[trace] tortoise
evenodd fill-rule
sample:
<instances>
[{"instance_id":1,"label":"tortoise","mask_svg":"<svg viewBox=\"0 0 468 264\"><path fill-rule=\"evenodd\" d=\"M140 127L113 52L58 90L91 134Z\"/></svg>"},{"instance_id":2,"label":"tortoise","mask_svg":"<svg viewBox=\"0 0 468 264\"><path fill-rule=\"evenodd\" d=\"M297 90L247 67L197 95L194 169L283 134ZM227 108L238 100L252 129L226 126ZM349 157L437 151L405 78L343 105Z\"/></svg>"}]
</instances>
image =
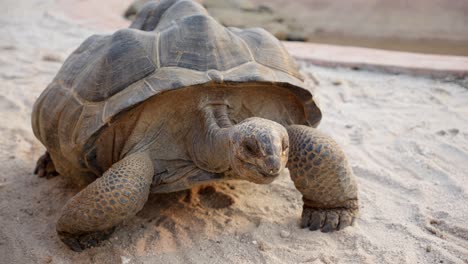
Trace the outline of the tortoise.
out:
<instances>
[{"instance_id":1,"label":"tortoise","mask_svg":"<svg viewBox=\"0 0 468 264\"><path fill-rule=\"evenodd\" d=\"M165 193L178 191L213 182L229 180L245 180L260 184L270 184L287 166L295 186L303 195L302 227L327 232L342 229L353 224L359 210L356 181L344 153L335 141L316 129L323 116L294 61L279 41L261 28L248 29L226 28L212 18L200 4L186 0L165 0L146 4L129 28L119 30L111 35L93 35L86 40L68 57L54 79L35 102L32 115L32 126L35 135L46 148L46 153L38 160L35 173L41 176L63 175L84 188L66 203L56 225L58 236L71 250L80 251L109 238L115 227L141 210L150 193Z\"/></svg>"}]
</instances>

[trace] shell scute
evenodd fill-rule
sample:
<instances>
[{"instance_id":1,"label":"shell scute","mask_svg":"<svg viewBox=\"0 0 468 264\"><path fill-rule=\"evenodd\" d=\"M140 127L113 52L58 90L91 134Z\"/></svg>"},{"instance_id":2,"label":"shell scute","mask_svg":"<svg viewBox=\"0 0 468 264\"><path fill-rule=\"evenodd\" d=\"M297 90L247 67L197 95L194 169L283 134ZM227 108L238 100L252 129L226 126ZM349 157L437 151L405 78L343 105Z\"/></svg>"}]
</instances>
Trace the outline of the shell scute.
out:
<instances>
[{"instance_id":1,"label":"shell scute","mask_svg":"<svg viewBox=\"0 0 468 264\"><path fill-rule=\"evenodd\" d=\"M140 43L141 39L135 36L139 34L136 30L124 29L116 32L112 36L103 46L99 51L95 51L95 60L88 65L81 74L79 82L74 85L77 94L81 97L88 101L95 102L103 101L126 88L131 84L141 79L155 71L156 67L143 45Z\"/></svg>"},{"instance_id":2,"label":"shell scute","mask_svg":"<svg viewBox=\"0 0 468 264\"><path fill-rule=\"evenodd\" d=\"M222 26L212 18L201 14L197 14L176 20L176 26L167 29L161 33L159 47L161 67L179 67L199 71L215 70L224 71L244 63L248 62L251 58L248 51L237 37L231 32Z\"/></svg>"}]
</instances>

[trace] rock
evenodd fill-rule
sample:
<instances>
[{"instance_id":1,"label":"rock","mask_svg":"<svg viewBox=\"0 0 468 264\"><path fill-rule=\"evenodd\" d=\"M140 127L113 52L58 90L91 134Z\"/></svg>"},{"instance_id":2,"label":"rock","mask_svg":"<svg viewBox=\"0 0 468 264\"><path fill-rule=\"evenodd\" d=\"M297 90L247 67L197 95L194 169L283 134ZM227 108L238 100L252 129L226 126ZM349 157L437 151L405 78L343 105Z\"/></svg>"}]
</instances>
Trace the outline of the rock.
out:
<instances>
[{"instance_id":1,"label":"rock","mask_svg":"<svg viewBox=\"0 0 468 264\"><path fill-rule=\"evenodd\" d=\"M20 211L30 216L33 216L34 214L32 210L28 208L24 209L20 209Z\"/></svg>"},{"instance_id":2,"label":"rock","mask_svg":"<svg viewBox=\"0 0 468 264\"><path fill-rule=\"evenodd\" d=\"M3 182L1 183L0 184L0 189L5 187L9 185L11 183L9 182Z\"/></svg>"},{"instance_id":3,"label":"rock","mask_svg":"<svg viewBox=\"0 0 468 264\"><path fill-rule=\"evenodd\" d=\"M270 248L262 241L259 241L258 244L258 249L261 251L266 251Z\"/></svg>"},{"instance_id":4,"label":"rock","mask_svg":"<svg viewBox=\"0 0 468 264\"><path fill-rule=\"evenodd\" d=\"M52 256L48 255L49 256L45 256L43 259L43 262L46 263L51 263L53 260Z\"/></svg>"},{"instance_id":5,"label":"rock","mask_svg":"<svg viewBox=\"0 0 468 264\"><path fill-rule=\"evenodd\" d=\"M280 232L280 236L283 238L289 238L290 237L290 233L288 231L284 230L283 230L281 231Z\"/></svg>"},{"instance_id":6,"label":"rock","mask_svg":"<svg viewBox=\"0 0 468 264\"><path fill-rule=\"evenodd\" d=\"M449 129L448 132L452 135L454 136L458 134L459 133L459 129L455 128L451 129Z\"/></svg>"},{"instance_id":7,"label":"rock","mask_svg":"<svg viewBox=\"0 0 468 264\"><path fill-rule=\"evenodd\" d=\"M431 244L430 246L429 244L426 248L426 252L431 252L432 250Z\"/></svg>"},{"instance_id":8,"label":"rock","mask_svg":"<svg viewBox=\"0 0 468 264\"><path fill-rule=\"evenodd\" d=\"M287 39L285 40L289 41L293 41L306 42L307 40L307 35L303 32L305 31L290 31L289 33L288 31Z\"/></svg>"},{"instance_id":9,"label":"rock","mask_svg":"<svg viewBox=\"0 0 468 264\"><path fill-rule=\"evenodd\" d=\"M332 82L333 85L338 86L342 85L343 83L344 82L340 80L336 80Z\"/></svg>"},{"instance_id":10,"label":"rock","mask_svg":"<svg viewBox=\"0 0 468 264\"><path fill-rule=\"evenodd\" d=\"M62 62L64 61L60 54L52 53L47 53L42 56L42 60L52 62Z\"/></svg>"},{"instance_id":11,"label":"rock","mask_svg":"<svg viewBox=\"0 0 468 264\"><path fill-rule=\"evenodd\" d=\"M127 264L131 263L131 259L129 257L121 256L121 263L123 264Z\"/></svg>"}]
</instances>

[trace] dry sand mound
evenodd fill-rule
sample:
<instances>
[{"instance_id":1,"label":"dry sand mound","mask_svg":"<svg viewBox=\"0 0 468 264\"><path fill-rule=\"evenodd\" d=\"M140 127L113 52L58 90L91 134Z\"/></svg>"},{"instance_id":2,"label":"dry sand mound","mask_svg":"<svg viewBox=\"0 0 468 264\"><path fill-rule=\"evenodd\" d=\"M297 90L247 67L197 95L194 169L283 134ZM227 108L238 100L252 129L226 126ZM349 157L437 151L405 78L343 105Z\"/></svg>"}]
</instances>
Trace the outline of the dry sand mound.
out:
<instances>
[{"instance_id":1,"label":"dry sand mound","mask_svg":"<svg viewBox=\"0 0 468 264\"><path fill-rule=\"evenodd\" d=\"M0 79L2 86L0 97L0 219L0 263L443 263L468 263L468 229L466 223L468 212L468 90L454 83L415 77L338 69L326 69L302 64L304 76L314 74L320 84L315 91L325 115L320 129L333 136L344 148L356 174L360 188L361 215L355 227L329 234L299 229L298 222L301 211L300 196L286 173L271 185L255 185L244 181L166 195L152 195L143 210L132 220L123 224L103 246L80 253L72 252L61 243L55 233L55 224L61 208L78 190L67 183L64 177L42 180L31 174L36 160L45 150L34 137L30 127L30 114L33 102L54 76L65 57L87 37L95 32L50 11L55 8L53 0L5 0L0 5L8 13L0 18Z\"/></svg>"}]
</instances>

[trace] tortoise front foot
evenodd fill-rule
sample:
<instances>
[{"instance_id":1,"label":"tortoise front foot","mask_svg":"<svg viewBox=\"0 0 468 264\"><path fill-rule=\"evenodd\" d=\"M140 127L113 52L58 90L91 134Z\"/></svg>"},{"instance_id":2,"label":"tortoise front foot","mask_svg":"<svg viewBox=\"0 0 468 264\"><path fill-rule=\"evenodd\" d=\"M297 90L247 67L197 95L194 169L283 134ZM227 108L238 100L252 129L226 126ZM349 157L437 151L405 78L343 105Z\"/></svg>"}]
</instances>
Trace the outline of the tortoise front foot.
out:
<instances>
[{"instance_id":1,"label":"tortoise front foot","mask_svg":"<svg viewBox=\"0 0 468 264\"><path fill-rule=\"evenodd\" d=\"M294 125L288 128L290 143L290 147L288 165L291 177L297 189L302 193L304 204L301 222L301 227L313 230L320 230L323 232L330 232L342 229L353 224L354 220L358 213L359 208L356 182L354 176L343 152L336 142L326 135L310 127Z\"/></svg>"},{"instance_id":2,"label":"tortoise front foot","mask_svg":"<svg viewBox=\"0 0 468 264\"><path fill-rule=\"evenodd\" d=\"M352 226L356 217L358 213L358 209L338 208L325 209L310 207L304 204L301 220L301 228L309 228L311 231L320 230L323 232L331 232L344 229L345 227Z\"/></svg>"},{"instance_id":3,"label":"tortoise front foot","mask_svg":"<svg viewBox=\"0 0 468 264\"><path fill-rule=\"evenodd\" d=\"M72 234L65 232L58 232L58 235L62 242L66 244L69 248L76 252L80 252L88 248L95 247L103 241L109 239L111 235L114 231L115 227L106 230L86 233L80 234Z\"/></svg>"},{"instance_id":4,"label":"tortoise front foot","mask_svg":"<svg viewBox=\"0 0 468 264\"><path fill-rule=\"evenodd\" d=\"M45 177L49 179L58 175L60 174L56 171L56 170L53 162L48 152L45 152L38 160L35 167L34 174L37 174L39 178L40 177Z\"/></svg>"},{"instance_id":5,"label":"tortoise front foot","mask_svg":"<svg viewBox=\"0 0 468 264\"><path fill-rule=\"evenodd\" d=\"M145 153L137 153L129 156L116 163L110 168L99 178L78 193L67 202L57 223L56 230L61 240L71 249L75 251L82 251L83 249L99 245L101 241L108 239L115 227L124 221L136 215L136 213L142 209L145 202L147 201L152 180L154 174L154 170L151 158Z\"/></svg>"}]
</instances>

